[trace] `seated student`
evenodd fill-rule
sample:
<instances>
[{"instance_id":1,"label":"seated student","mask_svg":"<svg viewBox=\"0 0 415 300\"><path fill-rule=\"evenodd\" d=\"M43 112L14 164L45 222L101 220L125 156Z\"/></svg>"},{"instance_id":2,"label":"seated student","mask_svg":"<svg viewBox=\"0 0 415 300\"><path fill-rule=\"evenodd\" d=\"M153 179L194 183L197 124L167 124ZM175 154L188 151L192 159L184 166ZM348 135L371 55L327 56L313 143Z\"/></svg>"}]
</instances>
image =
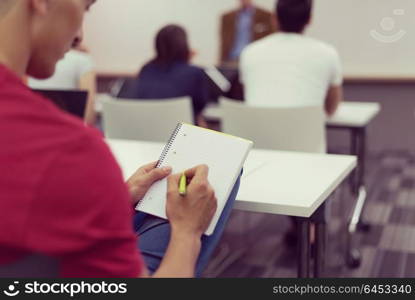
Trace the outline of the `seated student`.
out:
<instances>
[{"instance_id":1,"label":"seated student","mask_svg":"<svg viewBox=\"0 0 415 300\"><path fill-rule=\"evenodd\" d=\"M95 102L96 90L96 75L93 66L92 58L85 52L87 51L78 42L65 56L62 60L59 61L56 67L56 71L52 77L45 80L40 80L33 78L29 78L28 85L34 89L57 90L84 90L88 91L88 99L85 111L85 122L89 125L94 126L96 122Z\"/></svg>"},{"instance_id":2,"label":"seated student","mask_svg":"<svg viewBox=\"0 0 415 300\"><path fill-rule=\"evenodd\" d=\"M156 57L143 67L132 90L121 96L125 98L150 99L161 99L188 96L192 98L194 118L196 124L203 127L207 127L207 124L202 115L203 110L208 102L209 88L206 74L202 69L190 64L191 55L191 51L188 44L187 35L184 29L175 25L170 25L161 29L157 34L155 43L156 53Z\"/></svg>"},{"instance_id":3,"label":"seated student","mask_svg":"<svg viewBox=\"0 0 415 300\"><path fill-rule=\"evenodd\" d=\"M221 235L238 189L237 183L221 216L220 223L213 235L202 237L216 209L216 198L208 180L208 170L206 166L197 166L185 172L190 180L186 196L179 195L178 186L180 175L170 175L171 168L157 169L154 162L141 168L124 184L122 174L110 151L96 130L85 126L76 118L60 110L47 100L34 93L21 80L26 74L39 79L47 78L53 74L55 66L76 38L80 38L80 32L84 14L96 0L1 0L0 5L0 35L9 42L0 44L0 162L3 171L0 175L0 227L7 230L0 230L0 276L121 277L144 277L149 275L148 268L154 277L190 277L201 273ZM132 226L133 206L141 199L152 184L168 175L167 214L169 221L139 214L135 224L140 236L139 246Z\"/></svg>"},{"instance_id":4,"label":"seated student","mask_svg":"<svg viewBox=\"0 0 415 300\"><path fill-rule=\"evenodd\" d=\"M305 30L311 19L312 9L312 0L278 0L276 7L276 16L275 20L278 32L253 43L246 47L241 56L240 70L245 92L245 101L249 106L278 107L321 106L329 116L334 114L342 98L342 76L341 65L338 53L332 46L304 35ZM290 245L295 245L297 233L293 228L286 236L286 242ZM319 222L324 216L326 209L322 208L316 215Z\"/></svg>"},{"instance_id":5,"label":"seated student","mask_svg":"<svg viewBox=\"0 0 415 300\"><path fill-rule=\"evenodd\" d=\"M240 69L245 91L246 104L254 106L287 107L318 105L324 106L327 115L333 115L342 99L342 76L341 65L338 53L332 46L304 35L305 30L311 19L312 5L312 0L279 0L276 7L276 24L279 31L246 47L242 54Z\"/></svg>"}]
</instances>

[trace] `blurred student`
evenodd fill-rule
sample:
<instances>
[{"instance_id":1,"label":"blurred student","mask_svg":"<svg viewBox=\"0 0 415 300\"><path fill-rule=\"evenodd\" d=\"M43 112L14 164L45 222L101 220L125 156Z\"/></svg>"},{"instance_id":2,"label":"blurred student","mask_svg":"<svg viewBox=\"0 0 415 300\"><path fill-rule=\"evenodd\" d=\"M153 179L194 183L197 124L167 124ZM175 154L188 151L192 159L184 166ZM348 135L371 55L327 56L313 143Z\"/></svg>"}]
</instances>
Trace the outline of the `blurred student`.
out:
<instances>
[{"instance_id":1,"label":"blurred student","mask_svg":"<svg viewBox=\"0 0 415 300\"><path fill-rule=\"evenodd\" d=\"M156 163L151 163L141 168L125 183L121 171L108 147L97 130L87 127L76 118L66 113L28 88L21 79L25 74L38 79L46 79L54 73L56 64L64 55L75 39L80 38L83 16L96 0L1 0L0 5L0 35L9 42L0 44L0 162L3 171L0 175L0 227L7 230L0 230L0 277L20 276L101 278L128 277L190 277L201 273L222 233L238 190L238 183L233 189L215 232L210 236L203 236L216 210L216 198L208 179L208 167L198 166L186 171L189 182L186 196L180 196L178 189L180 174L170 175L171 168L155 168ZM134 222L140 238L139 245L132 225L133 207L143 197L153 183L168 176L168 190L166 206L168 221L139 213Z\"/></svg>"},{"instance_id":2,"label":"blurred student","mask_svg":"<svg viewBox=\"0 0 415 300\"><path fill-rule=\"evenodd\" d=\"M276 8L276 16L275 21L280 31L250 45L242 53L240 68L242 81L244 86L246 103L253 106L278 107L292 107L316 105L322 105L329 116L334 114L342 98L342 71L339 56L335 48L321 41L305 36L304 32L311 21L312 9L312 0L278 0Z\"/></svg>"},{"instance_id":3,"label":"blurred student","mask_svg":"<svg viewBox=\"0 0 415 300\"><path fill-rule=\"evenodd\" d=\"M208 79L203 69L193 65L190 62L192 54L188 42L187 34L182 27L175 25L168 25L160 30L156 37L155 43L156 57L153 59L142 68L135 82L129 85L133 87L120 96L124 98L149 99L163 99L190 96L192 101L194 121L198 126L207 127L207 124L202 114L205 107L209 99L209 92Z\"/></svg>"},{"instance_id":4,"label":"blurred student","mask_svg":"<svg viewBox=\"0 0 415 300\"><path fill-rule=\"evenodd\" d=\"M321 41L305 36L304 32L310 23L313 4L312 0L278 0L276 7L276 27L279 31L246 47L241 56L240 69L245 95L245 101L247 105L261 107L288 107L321 106L328 116L334 115L343 96L342 87L342 70L339 56L335 48ZM290 245L295 245L297 238L297 233L294 226L285 236L286 242ZM323 206L315 215L314 221L320 222L325 221L328 210Z\"/></svg>"},{"instance_id":5,"label":"blurred student","mask_svg":"<svg viewBox=\"0 0 415 300\"><path fill-rule=\"evenodd\" d=\"M239 8L223 15L221 19L221 47L220 51L221 57L221 61L223 64L237 62L243 49L252 42L260 39L270 34L274 31L271 12L260 8L254 5L253 0L239 0L240 3Z\"/></svg>"},{"instance_id":6,"label":"blurred student","mask_svg":"<svg viewBox=\"0 0 415 300\"><path fill-rule=\"evenodd\" d=\"M75 42L74 46L70 51L66 53L64 58L58 62L55 73L52 77L45 80L40 80L33 78L29 78L28 84L32 89L55 90L84 90L88 91L88 97L84 119L88 125L94 126L96 122L95 102L96 92L96 76L92 59L90 56L79 42Z\"/></svg>"}]
</instances>

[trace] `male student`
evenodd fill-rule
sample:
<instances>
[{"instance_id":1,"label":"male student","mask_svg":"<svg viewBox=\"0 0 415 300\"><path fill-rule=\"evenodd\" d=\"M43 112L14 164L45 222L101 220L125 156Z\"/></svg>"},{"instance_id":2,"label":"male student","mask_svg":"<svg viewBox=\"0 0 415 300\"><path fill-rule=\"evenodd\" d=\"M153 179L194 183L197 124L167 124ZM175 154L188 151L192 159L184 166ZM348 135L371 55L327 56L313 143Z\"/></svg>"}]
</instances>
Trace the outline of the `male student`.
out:
<instances>
[{"instance_id":1,"label":"male student","mask_svg":"<svg viewBox=\"0 0 415 300\"><path fill-rule=\"evenodd\" d=\"M333 115L342 99L342 76L341 65L338 53L333 47L321 41L305 36L304 32L311 21L312 9L312 0L278 0L276 8L276 26L280 31L248 46L242 53L240 67L241 76L244 87L246 104L254 106L283 107L290 107L316 105L322 105L328 115Z\"/></svg>"},{"instance_id":2,"label":"male student","mask_svg":"<svg viewBox=\"0 0 415 300\"><path fill-rule=\"evenodd\" d=\"M221 63L237 62L242 51L247 45L272 33L273 29L271 19L273 18L271 13L254 5L253 0L239 0L240 4L239 8L223 15L221 21Z\"/></svg>"},{"instance_id":3,"label":"male student","mask_svg":"<svg viewBox=\"0 0 415 300\"><path fill-rule=\"evenodd\" d=\"M178 186L180 175L170 175L171 168L156 169L154 162L140 169L124 184L121 172L108 148L95 130L85 127L82 122L61 111L48 101L33 93L23 84L21 78L27 75L40 79L50 77L54 72L56 64L71 47L75 39L80 39L80 30L84 14L96 0L0 0L0 35L5 42L0 45L0 194L0 276L30 276L40 269L38 276L91 277L141 277L149 275L144 259L155 277L189 277L194 275L197 262L206 259L202 254L212 250L207 237L201 237L216 210L216 198L207 178L209 169L204 165L185 171L189 181L186 196L179 195ZM141 199L152 184L168 175L167 215L171 224L146 216L141 233L145 238L139 252L135 235L132 228L132 207Z\"/></svg>"},{"instance_id":4,"label":"male student","mask_svg":"<svg viewBox=\"0 0 415 300\"><path fill-rule=\"evenodd\" d=\"M276 7L276 14L275 21L278 32L248 46L241 55L240 69L242 82L244 87L246 105L265 107L286 107L321 106L328 116L333 115L342 99L342 76L341 65L338 53L331 45L303 35L311 20L312 10L312 0L278 0ZM285 236L286 242L290 245L295 245L297 234L294 227ZM324 221L327 211L323 206L316 215L315 221Z\"/></svg>"}]
</instances>

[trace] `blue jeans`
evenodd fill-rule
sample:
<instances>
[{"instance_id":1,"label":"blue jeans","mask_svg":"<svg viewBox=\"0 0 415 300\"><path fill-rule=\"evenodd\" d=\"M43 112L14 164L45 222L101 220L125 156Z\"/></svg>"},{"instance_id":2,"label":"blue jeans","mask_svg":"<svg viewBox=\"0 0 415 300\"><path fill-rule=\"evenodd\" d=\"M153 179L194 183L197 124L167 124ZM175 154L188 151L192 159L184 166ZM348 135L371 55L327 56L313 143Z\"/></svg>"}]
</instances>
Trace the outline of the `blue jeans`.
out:
<instances>
[{"instance_id":1,"label":"blue jeans","mask_svg":"<svg viewBox=\"0 0 415 300\"><path fill-rule=\"evenodd\" d=\"M138 212L134 218L134 229L139 237L138 245L148 269L150 273L154 273L159 266L168 246L170 238L170 225L168 221L163 219L140 212ZM229 197L215 229L212 235L209 236L203 235L201 241L202 241L201 252L200 252L196 267L196 276L200 277L203 271L207 265L211 256L219 242L231 213L239 189L240 181L239 177Z\"/></svg>"}]
</instances>

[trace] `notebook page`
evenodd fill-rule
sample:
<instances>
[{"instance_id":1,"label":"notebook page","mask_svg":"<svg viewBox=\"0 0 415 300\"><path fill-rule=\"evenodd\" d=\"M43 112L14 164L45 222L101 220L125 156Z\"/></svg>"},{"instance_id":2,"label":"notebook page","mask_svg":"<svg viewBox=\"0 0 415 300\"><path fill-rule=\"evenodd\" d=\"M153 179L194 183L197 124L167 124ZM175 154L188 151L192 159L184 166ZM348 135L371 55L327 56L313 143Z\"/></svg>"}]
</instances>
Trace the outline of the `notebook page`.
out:
<instances>
[{"instance_id":1,"label":"notebook page","mask_svg":"<svg viewBox=\"0 0 415 300\"><path fill-rule=\"evenodd\" d=\"M244 162L252 146L252 142L238 138L183 123L173 142L160 167L169 166L173 167L173 173L180 173L195 166L202 164L208 165L209 169L208 179L214 190L218 203L218 207L213 219L206 233L208 235L212 234L222 211L233 187L239 175ZM152 186L140 204L135 208L141 211L164 218L166 218L165 210L165 206L167 187L167 178Z\"/></svg>"}]
</instances>

